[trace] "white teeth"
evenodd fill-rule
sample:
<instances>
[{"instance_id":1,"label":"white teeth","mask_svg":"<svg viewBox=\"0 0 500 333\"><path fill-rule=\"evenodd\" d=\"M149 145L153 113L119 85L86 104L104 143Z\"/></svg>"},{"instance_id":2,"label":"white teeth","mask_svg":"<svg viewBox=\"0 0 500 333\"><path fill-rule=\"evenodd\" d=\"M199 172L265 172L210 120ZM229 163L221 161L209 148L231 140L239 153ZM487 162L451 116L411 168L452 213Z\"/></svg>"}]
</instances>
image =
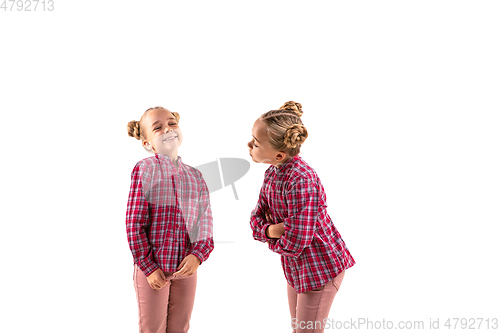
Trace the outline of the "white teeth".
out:
<instances>
[{"instance_id":1,"label":"white teeth","mask_svg":"<svg viewBox=\"0 0 500 333\"><path fill-rule=\"evenodd\" d=\"M176 136L175 136L173 137L172 137L164 139L164 141L172 140L176 138Z\"/></svg>"}]
</instances>

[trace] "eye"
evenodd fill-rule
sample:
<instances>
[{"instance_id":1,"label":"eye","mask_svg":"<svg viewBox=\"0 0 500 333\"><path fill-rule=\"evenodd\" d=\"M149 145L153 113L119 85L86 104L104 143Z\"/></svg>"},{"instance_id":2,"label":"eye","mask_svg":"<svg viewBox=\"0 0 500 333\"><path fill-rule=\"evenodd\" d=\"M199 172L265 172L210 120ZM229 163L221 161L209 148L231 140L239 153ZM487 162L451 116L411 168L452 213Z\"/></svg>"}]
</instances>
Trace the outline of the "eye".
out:
<instances>
[{"instance_id":1,"label":"eye","mask_svg":"<svg viewBox=\"0 0 500 333\"><path fill-rule=\"evenodd\" d=\"M168 125L173 126L177 125L177 123L171 123Z\"/></svg>"},{"instance_id":2,"label":"eye","mask_svg":"<svg viewBox=\"0 0 500 333\"><path fill-rule=\"evenodd\" d=\"M161 128L161 126L159 126L154 129L155 130L157 130Z\"/></svg>"}]
</instances>

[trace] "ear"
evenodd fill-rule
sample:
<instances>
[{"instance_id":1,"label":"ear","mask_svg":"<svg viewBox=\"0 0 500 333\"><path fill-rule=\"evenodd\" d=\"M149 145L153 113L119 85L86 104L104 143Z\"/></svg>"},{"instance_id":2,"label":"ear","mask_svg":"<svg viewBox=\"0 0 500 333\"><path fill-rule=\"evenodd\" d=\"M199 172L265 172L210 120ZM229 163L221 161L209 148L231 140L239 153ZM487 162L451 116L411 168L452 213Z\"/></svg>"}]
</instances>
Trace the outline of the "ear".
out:
<instances>
[{"instance_id":1,"label":"ear","mask_svg":"<svg viewBox=\"0 0 500 333\"><path fill-rule=\"evenodd\" d=\"M152 149L151 144L149 142L145 141L143 143L144 148L149 151Z\"/></svg>"},{"instance_id":2,"label":"ear","mask_svg":"<svg viewBox=\"0 0 500 333\"><path fill-rule=\"evenodd\" d=\"M283 161L286 157L288 155L284 152L281 151L276 154L276 161L279 162Z\"/></svg>"}]
</instances>

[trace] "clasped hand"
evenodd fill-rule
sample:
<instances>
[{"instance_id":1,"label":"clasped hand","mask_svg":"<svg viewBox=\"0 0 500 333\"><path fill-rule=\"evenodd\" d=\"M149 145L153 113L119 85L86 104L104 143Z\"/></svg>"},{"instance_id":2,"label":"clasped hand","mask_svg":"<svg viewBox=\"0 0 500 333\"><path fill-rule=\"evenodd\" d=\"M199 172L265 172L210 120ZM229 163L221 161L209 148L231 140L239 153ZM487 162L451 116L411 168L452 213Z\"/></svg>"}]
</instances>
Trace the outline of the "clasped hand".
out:
<instances>
[{"instance_id":1,"label":"clasped hand","mask_svg":"<svg viewBox=\"0 0 500 333\"><path fill-rule=\"evenodd\" d=\"M200 260L195 256L190 254L184 258L179 265L176 272L173 273L173 276L190 276L194 274L198 268L200 264ZM164 272L158 268L151 275L147 276L147 280L152 289L159 290L166 286L171 281L166 279Z\"/></svg>"}]
</instances>

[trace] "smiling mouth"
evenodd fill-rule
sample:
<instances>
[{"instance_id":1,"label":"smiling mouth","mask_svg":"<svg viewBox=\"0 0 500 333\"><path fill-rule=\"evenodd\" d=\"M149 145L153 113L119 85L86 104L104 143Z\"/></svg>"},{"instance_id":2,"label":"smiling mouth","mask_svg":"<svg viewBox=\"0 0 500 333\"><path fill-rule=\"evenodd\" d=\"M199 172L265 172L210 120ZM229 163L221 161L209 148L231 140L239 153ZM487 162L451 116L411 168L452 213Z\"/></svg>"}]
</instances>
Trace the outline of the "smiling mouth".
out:
<instances>
[{"instance_id":1,"label":"smiling mouth","mask_svg":"<svg viewBox=\"0 0 500 333\"><path fill-rule=\"evenodd\" d=\"M168 138L167 138L162 141L162 142L169 141L173 140L173 139L177 138L177 136L173 136Z\"/></svg>"}]
</instances>

